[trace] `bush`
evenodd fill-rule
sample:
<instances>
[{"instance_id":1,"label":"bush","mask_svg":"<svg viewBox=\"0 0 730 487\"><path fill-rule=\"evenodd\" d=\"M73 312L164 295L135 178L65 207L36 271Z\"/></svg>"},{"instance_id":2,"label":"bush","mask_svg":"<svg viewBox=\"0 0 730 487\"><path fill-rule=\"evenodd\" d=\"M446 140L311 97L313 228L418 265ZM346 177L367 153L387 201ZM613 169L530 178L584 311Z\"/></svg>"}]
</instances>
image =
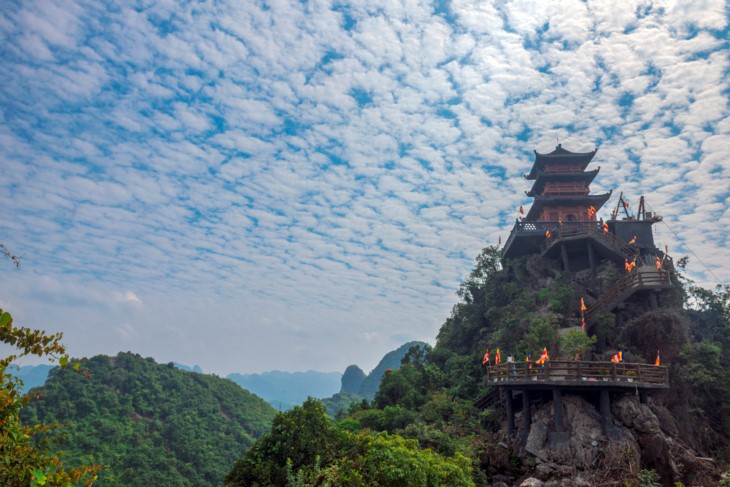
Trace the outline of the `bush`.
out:
<instances>
[{"instance_id":1,"label":"bush","mask_svg":"<svg viewBox=\"0 0 730 487\"><path fill-rule=\"evenodd\" d=\"M660 478L656 471L652 469L645 469L638 473L637 479L639 487L661 487Z\"/></svg>"}]
</instances>

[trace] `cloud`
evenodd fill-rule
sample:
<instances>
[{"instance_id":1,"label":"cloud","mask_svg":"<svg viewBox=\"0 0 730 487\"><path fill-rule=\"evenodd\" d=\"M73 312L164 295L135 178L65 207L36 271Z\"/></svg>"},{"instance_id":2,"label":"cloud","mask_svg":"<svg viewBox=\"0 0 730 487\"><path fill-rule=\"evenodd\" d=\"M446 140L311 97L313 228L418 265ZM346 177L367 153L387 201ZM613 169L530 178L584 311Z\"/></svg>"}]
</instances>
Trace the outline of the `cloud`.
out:
<instances>
[{"instance_id":1,"label":"cloud","mask_svg":"<svg viewBox=\"0 0 730 487\"><path fill-rule=\"evenodd\" d=\"M406 336L433 341L481 247L507 237L530 183L521 178L531 167L533 149L548 153L559 139L570 151L600 149L594 163L603 167L592 190L623 192L633 202L646 193L651 209L665 216L655 235L677 257L691 252L689 273L706 285L730 279L730 258L725 256L730 220L727 205L730 176L724 163L729 134L726 40L727 19L722 2L634 3L620 10L605 2L500 3L459 0L434 6L426 2L292 2L119 5L112 11L83 0L51 0L9 7L0 14L4 69L0 74L0 148L3 243L24 255L23 267L0 283L0 291L20 316L62 330L74 353L84 355L128 349L166 361L196 363L219 373L312 368L340 371L353 362L367 370ZM713 261L712 275L694 255Z\"/></svg>"}]
</instances>

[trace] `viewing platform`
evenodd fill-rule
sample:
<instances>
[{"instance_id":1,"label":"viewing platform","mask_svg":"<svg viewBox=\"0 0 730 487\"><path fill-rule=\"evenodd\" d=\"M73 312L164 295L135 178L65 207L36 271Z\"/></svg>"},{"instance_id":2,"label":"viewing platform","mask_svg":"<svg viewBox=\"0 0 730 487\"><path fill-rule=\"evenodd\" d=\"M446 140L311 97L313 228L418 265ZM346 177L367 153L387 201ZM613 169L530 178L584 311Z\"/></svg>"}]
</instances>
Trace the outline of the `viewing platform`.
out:
<instances>
[{"instance_id":1,"label":"viewing platform","mask_svg":"<svg viewBox=\"0 0 730 487\"><path fill-rule=\"evenodd\" d=\"M553 430L548 432L551 441L566 442L571 438L564 427L562 397L567 392L593 398L597 402L604 434L610 439L620 440L621 436L613 426L611 418L611 397L636 392L641 403L646 403L649 391L669 389L668 367L637 363L582 361L556 361L548 361L543 365L523 363L505 363L485 367L489 383L492 388L488 394L477 400L474 404L479 409L493 407L500 402L504 403L506 410L507 429L511 437L516 433L515 414L522 412L523 435L530 431L533 402L549 399L553 401ZM520 439L524 445L526 436Z\"/></svg>"},{"instance_id":2,"label":"viewing platform","mask_svg":"<svg viewBox=\"0 0 730 487\"><path fill-rule=\"evenodd\" d=\"M571 388L601 388L620 389L624 388L657 389L669 389L668 367L649 364L584 361L557 361L548 361L543 365L520 363L505 363L485 367L490 385L499 387L541 389L556 387Z\"/></svg>"},{"instance_id":3,"label":"viewing platform","mask_svg":"<svg viewBox=\"0 0 730 487\"><path fill-rule=\"evenodd\" d=\"M542 256L554 257L559 256L562 250L560 244L564 245L589 239L596 243L595 251L602 257L615 261L622 264L625 259L631 259L637 255L637 249L626 242L621 241L612 233L604 231L600 222L578 222L564 223L558 223L551 232L551 238L543 240L541 251Z\"/></svg>"},{"instance_id":4,"label":"viewing platform","mask_svg":"<svg viewBox=\"0 0 730 487\"><path fill-rule=\"evenodd\" d=\"M559 257L565 245L577 244L590 240L596 244L594 249L598 256L612 260L620 264L626 259L630 259L636 256L637 249L620 240L612 233L605 233L601 222L551 222L517 221L514 226L503 248L502 257L512 257L534 253L549 257ZM551 239L546 238L546 231L551 233ZM610 221L609 226L614 223Z\"/></svg>"}]
</instances>

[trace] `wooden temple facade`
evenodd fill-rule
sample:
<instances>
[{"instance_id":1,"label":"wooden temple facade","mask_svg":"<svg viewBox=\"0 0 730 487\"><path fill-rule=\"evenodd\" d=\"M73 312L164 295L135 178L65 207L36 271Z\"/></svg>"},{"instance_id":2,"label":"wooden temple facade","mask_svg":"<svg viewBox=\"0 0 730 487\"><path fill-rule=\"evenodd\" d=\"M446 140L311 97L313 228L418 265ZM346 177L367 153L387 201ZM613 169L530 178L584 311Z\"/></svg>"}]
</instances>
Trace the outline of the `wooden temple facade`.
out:
<instances>
[{"instance_id":1,"label":"wooden temple facade","mask_svg":"<svg viewBox=\"0 0 730 487\"><path fill-rule=\"evenodd\" d=\"M655 265L657 257L663 260L665 256L654 244L651 225L662 218L643 211L637 217L631 216L625 208L617 208L608 221L597 220L597 213L610 198L611 192L592 196L590 186L600 169L586 170L597 152L573 153L558 145L553 152L546 154L536 152L532 170L524 177L534 182L527 194L535 200L524 218L518 219L502 250L503 263L520 256L534 254L558 260L564 271L571 273L590 269L595 278L597 266L604 260L611 260L623 268L626 262L634 262L636 267L608 290L596 295L584 314L587 333L594 334L593 326L599 312L605 311L614 313L618 327L623 323L622 310L627 300L640 300L648 310L658 308L657 294L672 287L669 272ZM651 391L669 389L667 368L651 364L619 363L587 361L547 361L543 366L524 363L507 363L486 367L491 392L474 403L479 408L492 407L498 403L504 403L510 436L515 434L515 414L521 412L523 431L529 431L532 404L553 401L555 431L549 434L555 441L565 441L569 438L563 426L562 397L566 393L579 394L596 404L601 414L604 432L609 439L616 436L611 427L610 404L612 396L635 392L643 403ZM598 350L602 352L605 343L599 334ZM619 209L624 209L625 217L619 219Z\"/></svg>"}]
</instances>

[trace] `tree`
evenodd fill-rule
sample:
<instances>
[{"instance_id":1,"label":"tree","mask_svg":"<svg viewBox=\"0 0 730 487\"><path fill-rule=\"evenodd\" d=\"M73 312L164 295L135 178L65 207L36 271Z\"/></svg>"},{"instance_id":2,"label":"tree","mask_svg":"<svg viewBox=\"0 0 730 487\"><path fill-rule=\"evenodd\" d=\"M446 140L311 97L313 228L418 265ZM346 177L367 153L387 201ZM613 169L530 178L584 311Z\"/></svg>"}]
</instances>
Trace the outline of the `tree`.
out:
<instances>
[{"instance_id":1,"label":"tree","mask_svg":"<svg viewBox=\"0 0 730 487\"><path fill-rule=\"evenodd\" d=\"M471 468L469 459L459 453L447 457L431 451L420 449L417 440L408 440L396 435L362 432L358 434L334 427L329 421L321 404L310 398L301 406L277 416L270 432L260 439L234 467L226 479L226 484L233 486L308 486L323 485L349 487L380 486L384 487L403 486L437 487L442 485L457 486L473 486L470 476ZM382 414L384 421L393 421L388 416L403 413L402 408L385 408Z\"/></svg>"},{"instance_id":2,"label":"tree","mask_svg":"<svg viewBox=\"0 0 730 487\"><path fill-rule=\"evenodd\" d=\"M597 341L597 337L595 336L590 337L580 330L576 329L571 329L561 336L560 341L560 352L561 358L569 360L573 359L577 355L582 355L590 351L592 347Z\"/></svg>"},{"instance_id":3,"label":"tree","mask_svg":"<svg viewBox=\"0 0 730 487\"><path fill-rule=\"evenodd\" d=\"M339 450L341 433L332 426L321 403L314 399L310 398L301 405L283 413L279 413L274 420L270 431L261 438L236 464L226 478L226 485L286 485L287 475L287 461L294 472L307 467L312 467L320 461L323 466L331 463Z\"/></svg>"},{"instance_id":4,"label":"tree","mask_svg":"<svg viewBox=\"0 0 730 487\"><path fill-rule=\"evenodd\" d=\"M20 411L30 400L30 396L23 396L19 389L20 380L8 373L7 368L13 361L25 356L34 355L40 357L47 356L58 360L60 366L65 368L68 363L68 356L64 347L61 343L62 333L48 335L44 331L15 326L10 314L0 309L0 341L15 348L17 352L0 359L0 484L9 486L50 485L69 486L81 481L90 486L97 477L100 466L88 466L76 469L64 470L59 454L52 451L52 443L49 433L55 427L42 424L25 425L20 422Z\"/></svg>"}]
</instances>

